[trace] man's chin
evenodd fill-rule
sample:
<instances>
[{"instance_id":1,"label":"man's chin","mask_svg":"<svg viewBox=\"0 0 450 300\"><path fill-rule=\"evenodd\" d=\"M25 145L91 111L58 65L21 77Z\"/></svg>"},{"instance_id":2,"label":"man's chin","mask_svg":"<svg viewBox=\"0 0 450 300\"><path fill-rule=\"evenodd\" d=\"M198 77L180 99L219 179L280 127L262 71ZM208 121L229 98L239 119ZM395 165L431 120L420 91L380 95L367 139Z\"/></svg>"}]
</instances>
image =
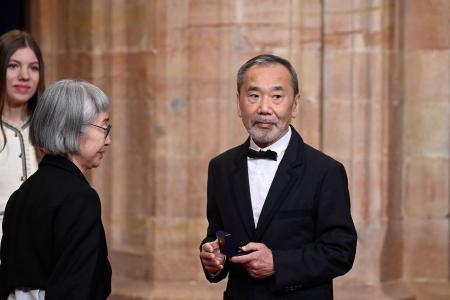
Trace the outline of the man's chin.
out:
<instances>
[{"instance_id":1,"label":"man's chin","mask_svg":"<svg viewBox=\"0 0 450 300\"><path fill-rule=\"evenodd\" d=\"M261 148L264 148L272 144L278 140L282 135L282 133L278 128L274 129L268 130L252 127L248 132L254 142L259 146L263 145L265 146Z\"/></svg>"},{"instance_id":2,"label":"man's chin","mask_svg":"<svg viewBox=\"0 0 450 300\"><path fill-rule=\"evenodd\" d=\"M249 134L251 135L253 141L258 145L269 145L276 141L277 139L278 138L272 135Z\"/></svg>"}]
</instances>

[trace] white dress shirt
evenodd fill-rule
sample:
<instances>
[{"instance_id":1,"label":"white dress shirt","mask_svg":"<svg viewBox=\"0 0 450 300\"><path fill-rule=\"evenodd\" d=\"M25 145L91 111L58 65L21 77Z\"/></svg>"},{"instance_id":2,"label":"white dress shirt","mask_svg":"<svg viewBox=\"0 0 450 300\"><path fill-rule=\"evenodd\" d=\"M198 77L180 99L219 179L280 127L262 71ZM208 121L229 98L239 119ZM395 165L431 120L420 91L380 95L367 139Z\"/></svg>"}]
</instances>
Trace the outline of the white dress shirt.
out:
<instances>
[{"instance_id":1,"label":"white dress shirt","mask_svg":"<svg viewBox=\"0 0 450 300\"><path fill-rule=\"evenodd\" d=\"M277 159L276 161L265 159L261 159L247 158L249 183L251 200L255 227L257 226L260 215L268 193L276 172L287 148L292 134L290 126L286 134L273 144L265 148L261 148L255 144L251 138L249 148L257 151L261 150L265 151L270 150L277 152Z\"/></svg>"},{"instance_id":2,"label":"white dress shirt","mask_svg":"<svg viewBox=\"0 0 450 300\"><path fill-rule=\"evenodd\" d=\"M8 300L45 300L45 291L41 290L21 290L17 289L12 293L11 293L7 299Z\"/></svg>"}]
</instances>

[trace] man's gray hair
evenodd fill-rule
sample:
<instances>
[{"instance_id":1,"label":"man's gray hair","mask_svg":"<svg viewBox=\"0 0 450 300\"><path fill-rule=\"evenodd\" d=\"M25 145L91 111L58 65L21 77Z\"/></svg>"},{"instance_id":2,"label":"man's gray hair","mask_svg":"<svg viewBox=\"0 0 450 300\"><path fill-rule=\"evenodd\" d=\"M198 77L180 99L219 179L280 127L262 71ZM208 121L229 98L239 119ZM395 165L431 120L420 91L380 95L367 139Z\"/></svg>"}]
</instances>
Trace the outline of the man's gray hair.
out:
<instances>
[{"instance_id":1,"label":"man's gray hair","mask_svg":"<svg viewBox=\"0 0 450 300\"><path fill-rule=\"evenodd\" d=\"M59 155L78 154L79 148L79 138L83 132L83 128L94 120L97 114L101 112L107 112L110 108L110 104L108 99L104 92L92 84L82 80L65 79L56 82L48 87L43 94L41 99L36 108L31 120L30 135L31 142L37 148L47 154Z\"/></svg>"},{"instance_id":2,"label":"man's gray hair","mask_svg":"<svg viewBox=\"0 0 450 300\"><path fill-rule=\"evenodd\" d=\"M294 93L295 97L299 92L299 88L298 77L296 72L294 68L289 61L281 57L269 54L263 54L255 57L249 60L241 66L237 74L237 91L239 95L240 89L243 83L243 81L246 71L253 66L257 65L260 66L266 66L270 65L279 64L285 67L289 71L291 78L291 83Z\"/></svg>"}]
</instances>

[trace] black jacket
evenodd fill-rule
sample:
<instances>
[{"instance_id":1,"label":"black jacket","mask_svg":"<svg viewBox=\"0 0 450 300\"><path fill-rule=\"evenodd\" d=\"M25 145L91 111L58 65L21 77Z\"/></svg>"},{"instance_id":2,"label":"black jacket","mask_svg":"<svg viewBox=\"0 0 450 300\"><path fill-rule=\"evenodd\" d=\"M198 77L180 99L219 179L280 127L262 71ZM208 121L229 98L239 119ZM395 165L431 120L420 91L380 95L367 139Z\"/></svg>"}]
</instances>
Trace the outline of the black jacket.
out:
<instances>
[{"instance_id":1,"label":"black jacket","mask_svg":"<svg viewBox=\"0 0 450 300\"><path fill-rule=\"evenodd\" d=\"M107 248L104 230L101 219L101 207L98 195L90 186L81 172L75 165L64 157L47 155L43 159L37 172L28 179L10 198L6 207L3 223L3 233L0 256L1 260L0 271L0 300L6 299L14 289L22 287L45 290L45 299L106 299L111 292L111 269L107 256Z\"/></svg>"},{"instance_id":2,"label":"black jacket","mask_svg":"<svg viewBox=\"0 0 450 300\"><path fill-rule=\"evenodd\" d=\"M350 212L350 203L346 173L342 164L305 144L298 133L292 127L292 134L288 147L276 173L263 207L256 230L254 224L250 196L246 153L249 146L249 140L211 160L208 173L207 213L208 221L207 235L202 243L215 240L215 231L222 230L231 233L237 245L244 245L249 242L263 243L272 250L274 263L275 275L265 279L254 279L240 266L227 261L224 270L213 278L205 271L206 278L212 282L217 282L229 275L224 299L278 299L323 300L333 299L332 279L351 270L355 255L357 236Z\"/></svg>"}]
</instances>

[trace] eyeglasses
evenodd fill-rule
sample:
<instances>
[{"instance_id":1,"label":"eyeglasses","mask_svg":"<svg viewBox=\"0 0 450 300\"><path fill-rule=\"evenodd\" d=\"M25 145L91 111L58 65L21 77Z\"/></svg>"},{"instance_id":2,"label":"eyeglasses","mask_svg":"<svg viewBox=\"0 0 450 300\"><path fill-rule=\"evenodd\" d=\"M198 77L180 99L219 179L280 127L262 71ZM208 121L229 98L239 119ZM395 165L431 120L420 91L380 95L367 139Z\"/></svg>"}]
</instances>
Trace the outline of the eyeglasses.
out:
<instances>
[{"instance_id":1,"label":"eyeglasses","mask_svg":"<svg viewBox=\"0 0 450 300\"><path fill-rule=\"evenodd\" d=\"M105 138L108 137L109 134L112 127L112 125L108 125L107 127L104 127L90 123L87 124L90 125L91 125L95 127L99 128L103 130L105 135Z\"/></svg>"}]
</instances>

